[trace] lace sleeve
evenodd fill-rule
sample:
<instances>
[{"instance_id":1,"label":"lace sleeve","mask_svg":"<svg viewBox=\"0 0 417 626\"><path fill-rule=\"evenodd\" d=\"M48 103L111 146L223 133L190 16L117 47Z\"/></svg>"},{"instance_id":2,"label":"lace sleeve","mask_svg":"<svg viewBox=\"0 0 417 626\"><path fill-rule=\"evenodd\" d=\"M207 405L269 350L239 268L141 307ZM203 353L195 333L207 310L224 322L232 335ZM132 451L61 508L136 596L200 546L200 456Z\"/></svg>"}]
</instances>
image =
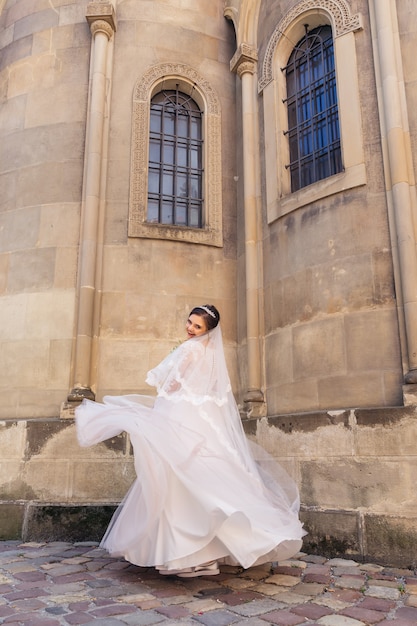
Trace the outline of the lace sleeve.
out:
<instances>
[{"instance_id":1,"label":"lace sleeve","mask_svg":"<svg viewBox=\"0 0 417 626\"><path fill-rule=\"evenodd\" d=\"M182 344L162 361L158 366L148 372L146 380L148 384L157 388L158 395L168 396L174 394L178 394L185 393L184 388L187 387L186 380L190 378L200 359L204 357L201 344L188 340Z\"/></svg>"},{"instance_id":2,"label":"lace sleeve","mask_svg":"<svg viewBox=\"0 0 417 626\"><path fill-rule=\"evenodd\" d=\"M227 401L224 389L219 393L217 365L214 347L207 340L203 341L198 337L186 341L155 368L148 373L147 383L156 387L158 395L176 402L183 400L198 404L209 401L213 401L220 405Z\"/></svg>"}]
</instances>

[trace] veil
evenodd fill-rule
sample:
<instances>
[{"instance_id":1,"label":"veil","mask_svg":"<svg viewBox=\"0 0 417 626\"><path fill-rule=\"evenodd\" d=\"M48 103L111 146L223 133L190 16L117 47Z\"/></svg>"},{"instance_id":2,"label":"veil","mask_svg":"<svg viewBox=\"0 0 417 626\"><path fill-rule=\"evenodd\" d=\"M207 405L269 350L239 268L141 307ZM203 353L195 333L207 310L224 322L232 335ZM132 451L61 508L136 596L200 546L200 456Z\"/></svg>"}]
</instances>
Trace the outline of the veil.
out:
<instances>
[{"instance_id":1,"label":"veil","mask_svg":"<svg viewBox=\"0 0 417 626\"><path fill-rule=\"evenodd\" d=\"M163 565L170 569L187 567L220 558L226 563L248 567L257 563L288 558L300 549L303 532L298 518L299 500L297 487L282 467L264 450L246 437L232 389L225 358L220 325L207 333L188 339L173 351L158 365L148 372L147 383L157 388L157 396L105 396L102 404L86 400L77 408L76 421L80 445L89 446L126 431L133 446L137 478L114 516L100 545L115 555L121 555L133 563L144 565Z\"/></svg>"},{"instance_id":2,"label":"veil","mask_svg":"<svg viewBox=\"0 0 417 626\"><path fill-rule=\"evenodd\" d=\"M195 407L195 412L216 434L218 443L229 457L235 457L255 479L259 480L270 501L278 502L282 505L283 499L292 511L298 511L300 505L298 490L293 480L281 466L260 446L246 437L238 407L233 394L224 352L221 327L219 323L217 327L205 334L187 340L169 354L158 366L148 372L146 383L157 388L158 396L169 403L187 402Z\"/></svg>"},{"instance_id":3,"label":"veil","mask_svg":"<svg viewBox=\"0 0 417 626\"><path fill-rule=\"evenodd\" d=\"M205 334L188 339L175 349L157 366L148 372L146 382L150 385L156 387L159 395L173 402L188 401L195 405L200 405L207 402L213 402L220 407L228 403L231 386L225 359L220 323L217 327Z\"/></svg>"}]
</instances>

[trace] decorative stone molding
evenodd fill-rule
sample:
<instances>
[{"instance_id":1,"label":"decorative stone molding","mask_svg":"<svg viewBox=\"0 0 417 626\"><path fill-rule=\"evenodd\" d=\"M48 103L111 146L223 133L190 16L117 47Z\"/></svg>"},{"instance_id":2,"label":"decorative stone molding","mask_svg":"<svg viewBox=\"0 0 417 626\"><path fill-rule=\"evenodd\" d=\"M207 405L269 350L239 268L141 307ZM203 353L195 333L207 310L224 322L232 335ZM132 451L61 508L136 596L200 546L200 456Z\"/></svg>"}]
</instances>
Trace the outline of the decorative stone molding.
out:
<instances>
[{"instance_id":1,"label":"decorative stone molding","mask_svg":"<svg viewBox=\"0 0 417 626\"><path fill-rule=\"evenodd\" d=\"M114 31L110 24L107 22L103 20L97 20L90 23L90 30L93 37L99 32L101 32L105 34L108 38L110 40L114 32Z\"/></svg>"},{"instance_id":2,"label":"decorative stone molding","mask_svg":"<svg viewBox=\"0 0 417 626\"><path fill-rule=\"evenodd\" d=\"M346 0L301 0L282 19L269 40L263 64L263 73L258 83L258 89L262 94L264 117L267 218L270 223L299 208L327 197L366 184L367 180L363 145L362 124L355 41L355 30L361 27L359 15L351 15ZM289 161L289 146L283 135L288 129L288 113L286 105L286 82L279 68L285 67L294 46L305 33L306 22L311 29L325 23L331 25L334 38L334 49L340 132L342 141L342 153L343 171L292 193L289 170L285 166Z\"/></svg>"},{"instance_id":3,"label":"decorative stone molding","mask_svg":"<svg viewBox=\"0 0 417 626\"><path fill-rule=\"evenodd\" d=\"M150 92L153 86L163 79L168 80L173 77L184 78L191 85L198 86L207 101L207 113L214 115L220 115L220 103L217 96L209 82L202 77L198 72L191 67L180 63L163 63L149 69L136 84L133 97L134 102L146 101L148 104L150 101Z\"/></svg>"},{"instance_id":4,"label":"decorative stone molding","mask_svg":"<svg viewBox=\"0 0 417 626\"><path fill-rule=\"evenodd\" d=\"M222 230L222 209L221 126L220 102L210 83L191 67L181 63L163 63L149 69L136 83L133 96L131 179L129 205L129 220L128 233L130 237L142 237L156 239L168 239L221 247L223 243ZM148 149L149 125L149 110L151 97L162 82L166 85L178 83L181 89L192 90L194 97L204 111L204 161L205 165L204 180L204 228L193 228L147 222Z\"/></svg>"},{"instance_id":5,"label":"decorative stone molding","mask_svg":"<svg viewBox=\"0 0 417 626\"><path fill-rule=\"evenodd\" d=\"M258 93L262 92L265 87L273 80L273 58L275 50L281 37L288 27L300 16L308 12L321 12L326 14L330 17L333 33L335 38L350 32L358 30L362 28L362 22L360 13L352 14L349 6L346 0L301 0L296 6L283 17L275 29L268 43L262 67L262 72L258 84Z\"/></svg>"},{"instance_id":6,"label":"decorative stone molding","mask_svg":"<svg viewBox=\"0 0 417 626\"><path fill-rule=\"evenodd\" d=\"M230 62L230 68L231 72L236 72L240 78L245 73L255 74L258 58L258 54L256 48L243 42L236 51Z\"/></svg>"},{"instance_id":7,"label":"decorative stone molding","mask_svg":"<svg viewBox=\"0 0 417 626\"><path fill-rule=\"evenodd\" d=\"M116 18L115 11L113 5L105 0L98 0L90 2L87 6L86 13L86 17L87 21L90 25L95 22L100 20L108 23L112 30L112 34L116 29Z\"/></svg>"}]
</instances>

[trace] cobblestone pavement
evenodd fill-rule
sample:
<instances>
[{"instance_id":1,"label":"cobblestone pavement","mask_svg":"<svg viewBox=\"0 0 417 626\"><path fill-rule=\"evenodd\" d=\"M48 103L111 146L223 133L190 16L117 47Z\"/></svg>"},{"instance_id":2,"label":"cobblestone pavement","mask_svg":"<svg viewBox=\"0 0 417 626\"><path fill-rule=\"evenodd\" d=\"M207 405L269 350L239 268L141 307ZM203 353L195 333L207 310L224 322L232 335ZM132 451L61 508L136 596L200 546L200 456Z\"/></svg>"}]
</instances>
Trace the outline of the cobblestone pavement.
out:
<instances>
[{"instance_id":1,"label":"cobblestone pavement","mask_svg":"<svg viewBox=\"0 0 417 626\"><path fill-rule=\"evenodd\" d=\"M302 553L292 560L244 570L222 566L220 575L184 579L162 576L153 569L134 566L122 559L112 558L95 544L54 542L37 544L6 541L0 543L0 624L38 626L52 626L90 624L95 626L152 625L170 626L174 624L193 626L265 626L269 625L290 626L319 624L325 626L357 626L377 624L381 626L417 626L417 571L405 570L360 563L347 559L329 559Z\"/></svg>"}]
</instances>

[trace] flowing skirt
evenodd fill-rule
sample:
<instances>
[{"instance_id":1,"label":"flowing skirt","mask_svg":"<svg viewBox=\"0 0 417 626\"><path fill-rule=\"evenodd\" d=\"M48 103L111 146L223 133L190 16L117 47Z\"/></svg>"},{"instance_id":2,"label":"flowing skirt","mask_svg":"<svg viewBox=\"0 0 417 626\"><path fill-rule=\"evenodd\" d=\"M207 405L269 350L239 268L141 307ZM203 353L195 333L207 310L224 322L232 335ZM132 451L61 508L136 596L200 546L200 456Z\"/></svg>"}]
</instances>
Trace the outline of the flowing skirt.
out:
<instances>
[{"instance_id":1,"label":"flowing skirt","mask_svg":"<svg viewBox=\"0 0 417 626\"><path fill-rule=\"evenodd\" d=\"M213 560L246 568L261 563L289 558L300 550L304 533L298 517L299 501L296 485L283 469L260 448L247 441L242 429L242 444L238 449L231 439L222 409L214 403L207 402L199 407L185 401L174 403L162 398L132 395L104 398L104 404L84 400L76 412L77 435L81 446L90 446L126 431L129 435L133 447L136 478L121 504L116 511L100 545L116 556L122 556L130 562L140 566L154 566L166 569L179 569L191 567Z\"/></svg>"}]
</instances>

